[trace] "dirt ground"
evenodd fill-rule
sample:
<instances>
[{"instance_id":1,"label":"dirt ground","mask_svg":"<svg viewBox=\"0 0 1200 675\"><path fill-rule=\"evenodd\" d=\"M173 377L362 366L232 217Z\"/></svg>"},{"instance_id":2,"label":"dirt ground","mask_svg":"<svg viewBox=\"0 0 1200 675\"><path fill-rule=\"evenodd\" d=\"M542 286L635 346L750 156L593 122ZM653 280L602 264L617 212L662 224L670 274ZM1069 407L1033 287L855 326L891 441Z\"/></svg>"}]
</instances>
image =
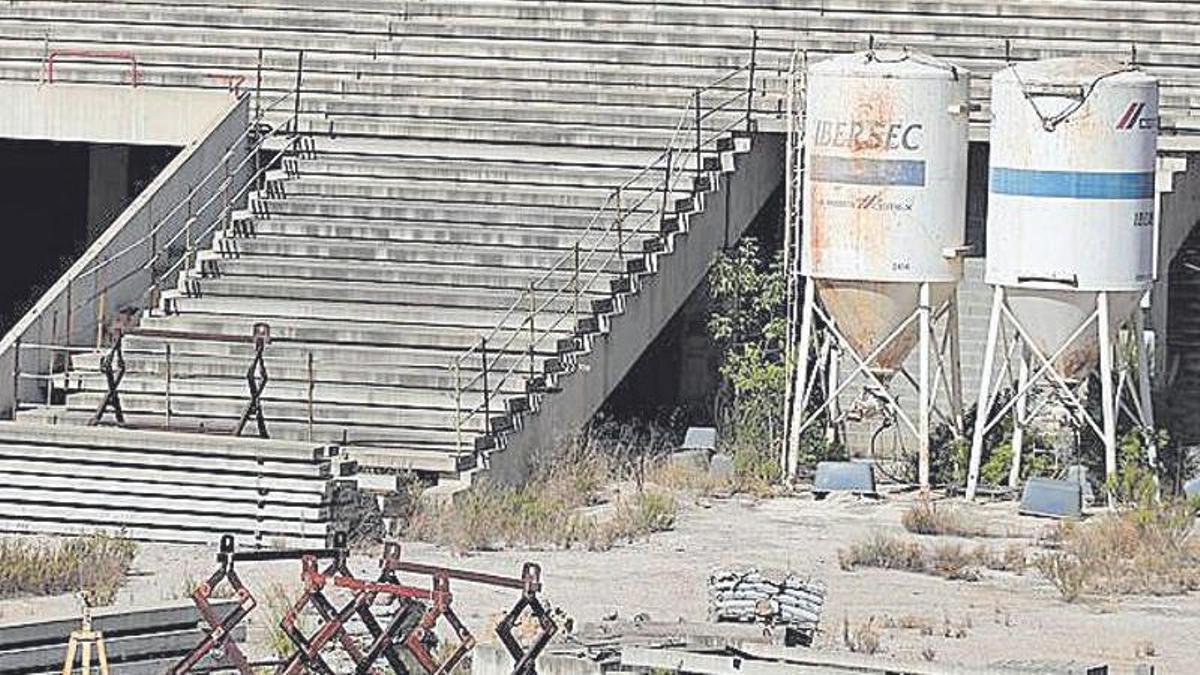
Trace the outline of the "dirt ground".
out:
<instances>
[{"instance_id":1,"label":"dirt ground","mask_svg":"<svg viewBox=\"0 0 1200 675\"><path fill-rule=\"evenodd\" d=\"M873 531L903 532L900 517L914 497L895 494L883 500L839 498L817 501L810 498L699 500L682 510L674 530L604 552L571 551L491 552L463 557L427 544L404 543L404 558L518 576L523 561L534 560L544 567L545 598L579 622L595 622L614 614L627 618L643 612L656 621L706 621L706 576L716 567L733 566L792 571L825 579L829 590L816 649L844 652L843 623L857 626L875 616L882 636L878 658L982 666L1001 659L1071 659L1107 662L1115 673L1132 673L1137 662L1152 662L1160 673L1194 673L1200 649L1200 599L1196 595L1095 600L1069 604L1033 569L1021 575L987 571L979 581L953 581L905 572L876 570L842 571L837 550ZM201 548L146 544L135 561L135 575L117 597L119 606L184 597L187 588L212 571L212 551ZM512 592L455 585L455 606L477 634L513 601ZM996 503L971 509L995 532L1030 540L1048 521L1017 516L1012 503ZM70 613L76 602L69 597L0 601L0 620L7 621L25 616ZM243 568L243 575L256 590L278 583L289 589L298 587L298 563L273 563ZM913 628L887 628L889 618L914 617L937 627L931 636ZM356 555L352 565L366 576L375 576L374 559ZM1001 548L1014 538L973 539ZM261 640L265 631L262 620L252 627L252 639ZM1155 655L1147 658L1137 655L1149 646Z\"/></svg>"}]
</instances>

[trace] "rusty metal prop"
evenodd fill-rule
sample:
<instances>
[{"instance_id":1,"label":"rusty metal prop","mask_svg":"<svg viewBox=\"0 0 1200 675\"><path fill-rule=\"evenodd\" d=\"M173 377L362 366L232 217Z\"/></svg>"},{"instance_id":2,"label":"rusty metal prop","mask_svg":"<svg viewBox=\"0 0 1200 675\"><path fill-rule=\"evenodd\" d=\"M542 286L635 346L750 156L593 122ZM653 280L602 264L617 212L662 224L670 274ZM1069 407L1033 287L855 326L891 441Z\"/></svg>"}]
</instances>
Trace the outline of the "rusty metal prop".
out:
<instances>
[{"instance_id":1,"label":"rusty metal prop","mask_svg":"<svg viewBox=\"0 0 1200 675\"><path fill-rule=\"evenodd\" d=\"M265 347L270 343L270 326L265 323L255 323L253 329L253 340L255 348L255 354L246 374L246 378L249 396L249 400L233 432L233 436L241 436L251 417L255 419L259 436L268 439L269 435L261 402L261 397L269 380L264 358Z\"/></svg>"},{"instance_id":2,"label":"rusty metal prop","mask_svg":"<svg viewBox=\"0 0 1200 675\"><path fill-rule=\"evenodd\" d=\"M96 426L101 422L106 412L111 408L118 425L124 427L126 423L119 395L119 386L126 372L126 364L123 353L123 331L118 327L113 328L113 344L108 353L100 358L100 369L105 376L107 391L104 398L98 406L89 423L90 426Z\"/></svg>"},{"instance_id":3,"label":"rusty metal prop","mask_svg":"<svg viewBox=\"0 0 1200 675\"><path fill-rule=\"evenodd\" d=\"M519 600L498 624L495 631L514 661L513 675L536 675L535 664L538 656L557 632L558 626L538 595L542 589L540 565L526 562L519 578L400 561L397 551L396 558L383 563L393 571L432 577L431 593L433 600L418 624L405 640L405 646L430 675L442 675L450 671L474 646L474 639L450 607L452 596L450 589L450 580L521 590L522 594ZM423 638L442 617L446 619L460 641L459 647L443 662L438 663L424 646ZM517 623L527 609L538 624L538 633L527 648L515 636L514 631Z\"/></svg>"},{"instance_id":4,"label":"rusty metal prop","mask_svg":"<svg viewBox=\"0 0 1200 675\"><path fill-rule=\"evenodd\" d=\"M234 535L222 535L217 556L218 568L206 581L199 584L192 594L193 601L208 627L204 638L170 670L171 675L183 675L191 672L197 663L214 650L221 650L240 675L253 675L253 669L235 642L229 639L235 628L257 605L257 601L237 573L234 563L288 560L301 560L305 558L345 560L346 552L345 535L340 533L334 536L334 548L305 550L262 550L236 551ZM210 603L213 591L224 579L228 581L239 601L237 608L223 619L218 616Z\"/></svg>"},{"instance_id":5,"label":"rusty metal prop","mask_svg":"<svg viewBox=\"0 0 1200 675\"><path fill-rule=\"evenodd\" d=\"M381 564L382 571L378 580L373 582L357 579L346 566L344 557L336 559L322 572L318 572L315 558L305 557L302 561L303 592L282 619L281 626L297 649L276 672L289 675L315 670L322 673L333 673L320 651L336 637L344 652L355 662L356 673L374 673L373 665L383 656L396 673L407 675L408 671L396 649L398 635L411 633L424 607L417 600L432 600L429 590L401 585L385 564ZM381 593L399 599L403 605L386 627L382 627L370 609ZM346 631L345 626L356 615L371 633L372 641L364 653ZM310 604L318 611L322 622L308 637L298 629L299 615ZM340 609L336 609L323 592L328 585L352 591L352 598ZM399 555L398 545L390 544L385 547L384 561Z\"/></svg>"},{"instance_id":6,"label":"rusty metal prop","mask_svg":"<svg viewBox=\"0 0 1200 675\"><path fill-rule=\"evenodd\" d=\"M494 630L514 661L513 675L536 675L535 661L559 628L538 595L542 588L539 565L526 563L519 578L401 561L399 544L386 543L377 580L358 579L349 569L344 535L337 535L332 549L235 552L232 534L222 537L217 571L193 592L193 599L209 627L203 640L170 671L171 675L186 675L210 652L222 649L233 668L243 675L250 675L253 669L235 643L228 639L237 625L257 606L254 598L235 572L234 561L300 560L303 590L286 612L279 625L297 649L274 670L279 675L314 672L329 675L336 674L322 653L336 643L354 662L356 675L377 674L376 663L383 659L397 675L410 675L399 650L406 650L429 675L446 675L462 662L477 642L453 608L452 580L519 590L522 595ZM215 587L226 578L234 589L240 605L222 620L208 602ZM440 661L429 650L437 623L444 619L459 641L450 654ZM527 612L538 622L538 632L527 647L515 636L516 625ZM372 607L382 597L401 605L384 627L375 616ZM362 649L347 630L347 624L357 617L371 634L371 643ZM310 605L320 615L320 623L308 636L299 629L299 616ZM350 599L338 608L325 593L334 588L350 591ZM402 583L398 573L429 577L429 587ZM318 565L321 560L331 561L323 569Z\"/></svg>"}]
</instances>

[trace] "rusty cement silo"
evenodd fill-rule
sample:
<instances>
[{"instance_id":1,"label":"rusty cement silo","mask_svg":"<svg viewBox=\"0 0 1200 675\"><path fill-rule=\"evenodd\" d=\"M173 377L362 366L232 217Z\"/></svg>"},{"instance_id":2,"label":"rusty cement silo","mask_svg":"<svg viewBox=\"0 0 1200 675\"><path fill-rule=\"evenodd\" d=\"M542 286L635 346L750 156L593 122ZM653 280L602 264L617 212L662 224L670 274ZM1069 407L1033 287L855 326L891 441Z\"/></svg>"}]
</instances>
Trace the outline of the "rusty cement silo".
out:
<instances>
[{"instance_id":1,"label":"rusty cement silo","mask_svg":"<svg viewBox=\"0 0 1200 675\"><path fill-rule=\"evenodd\" d=\"M835 57L809 67L805 95L801 273L805 280L789 449L788 471L794 473L800 433L825 410L807 411L812 378L825 382L825 408L855 380L871 389L917 439L920 482L928 486L928 447L930 412L937 400L931 391L931 370L951 380L947 393L950 418L958 420L962 406L958 372L956 287L963 273L969 113L969 72L940 59L907 51L873 50ZM915 384L918 405L916 421L902 409L888 387ZM830 379L813 371L839 368L824 361L826 350L849 358L849 374ZM918 347L918 372L898 378L914 347ZM818 358L804 358L815 348ZM838 349L821 349L831 343Z\"/></svg>"},{"instance_id":2,"label":"rusty cement silo","mask_svg":"<svg viewBox=\"0 0 1200 675\"><path fill-rule=\"evenodd\" d=\"M978 414L968 475L968 497L976 490L984 434L1011 411L1017 419L1010 484L1017 482L1026 392L1039 383L1051 388L1083 429L1092 428L1104 441L1108 474L1115 470L1115 410L1120 392L1114 390L1114 339L1122 325L1140 323L1139 303L1154 281L1155 168L1158 132L1158 81L1133 66L1089 58L1057 58L1009 66L992 77L992 112L985 280L995 288L981 383L979 410L990 410L996 388L993 370L997 361L1016 360L1018 379L1012 404L993 414ZM1099 368L1103 419L1095 420L1080 404L1079 384ZM1141 408L1142 422L1151 424L1145 363L1132 381L1142 388L1133 407ZM1012 353L998 345L1006 331L1017 335L1021 348ZM1133 342L1144 362L1141 334Z\"/></svg>"}]
</instances>

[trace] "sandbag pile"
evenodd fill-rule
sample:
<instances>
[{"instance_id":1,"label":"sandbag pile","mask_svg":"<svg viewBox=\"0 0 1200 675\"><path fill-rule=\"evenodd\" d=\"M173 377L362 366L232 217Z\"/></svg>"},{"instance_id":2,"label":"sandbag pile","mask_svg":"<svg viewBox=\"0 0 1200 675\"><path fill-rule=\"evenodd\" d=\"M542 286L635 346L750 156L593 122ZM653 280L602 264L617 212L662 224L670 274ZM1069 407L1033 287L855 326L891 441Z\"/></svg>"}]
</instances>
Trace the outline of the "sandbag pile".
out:
<instances>
[{"instance_id":1,"label":"sandbag pile","mask_svg":"<svg viewBox=\"0 0 1200 675\"><path fill-rule=\"evenodd\" d=\"M824 603L825 585L822 581L804 579L791 573L780 580L774 580L754 569L745 571L721 570L714 571L709 578L710 619L714 621L756 622L783 626L810 634L816 629Z\"/></svg>"}]
</instances>

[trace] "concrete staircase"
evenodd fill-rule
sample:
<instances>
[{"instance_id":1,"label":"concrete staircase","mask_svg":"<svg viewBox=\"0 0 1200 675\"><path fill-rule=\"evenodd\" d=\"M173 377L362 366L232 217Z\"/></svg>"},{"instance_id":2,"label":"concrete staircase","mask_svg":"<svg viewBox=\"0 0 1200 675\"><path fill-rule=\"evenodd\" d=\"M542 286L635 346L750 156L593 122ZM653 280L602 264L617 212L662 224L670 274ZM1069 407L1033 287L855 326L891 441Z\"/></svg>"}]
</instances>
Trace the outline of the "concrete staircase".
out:
<instances>
[{"instance_id":1,"label":"concrete staircase","mask_svg":"<svg viewBox=\"0 0 1200 675\"><path fill-rule=\"evenodd\" d=\"M264 362L270 377L262 402L271 436L313 447L340 446L378 488L393 487L399 472L414 471L451 482L483 460L499 475L519 477L528 452L585 422L700 280L715 250L740 235L782 178L782 147L767 131L781 127L784 70L795 48L813 57L865 46L868 39L921 49L958 61L979 74L972 97L986 105L987 74L1008 60L1081 53L1130 55L1164 78L1164 108L1181 131L1200 127L1200 47L1194 39L1195 10L1190 3L1134 1L1116 7L1078 0L1057 3L911 0L889 5L853 0L807 6L764 0L722 3L455 1L313 0L21 0L0 5L0 79L47 81L53 60L53 81L252 91L269 124L284 124L294 113L270 104L299 83L298 126L314 143L269 190L257 192L156 304L141 308L139 325L121 340L127 371L119 389L129 425L137 427L228 435L247 405L246 373L255 349L246 339L257 322L271 326ZM75 354L38 401L22 401L15 425L85 425L107 392L100 352ZM702 86L699 125L686 108ZM697 154L690 134L698 127L702 140ZM753 56L753 97L745 96Z\"/></svg>"}]
</instances>

